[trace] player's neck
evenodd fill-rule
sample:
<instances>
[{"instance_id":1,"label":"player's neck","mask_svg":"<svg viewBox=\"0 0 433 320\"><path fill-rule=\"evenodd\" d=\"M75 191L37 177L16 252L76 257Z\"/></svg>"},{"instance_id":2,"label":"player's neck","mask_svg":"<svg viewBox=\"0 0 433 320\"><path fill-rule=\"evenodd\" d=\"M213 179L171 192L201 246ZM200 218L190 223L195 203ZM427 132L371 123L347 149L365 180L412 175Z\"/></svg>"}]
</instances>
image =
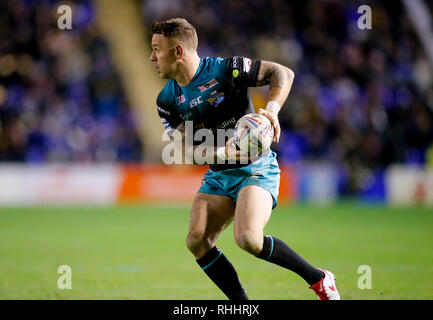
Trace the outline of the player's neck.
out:
<instances>
[{"instance_id":1,"label":"player's neck","mask_svg":"<svg viewBox=\"0 0 433 320\"><path fill-rule=\"evenodd\" d=\"M179 71L176 76L174 80L181 86L185 86L189 84L192 80L197 71L200 64L200 57L199 57L196 52L195 55L187 58L179 64Z\"/></svg>"}]
</instances>

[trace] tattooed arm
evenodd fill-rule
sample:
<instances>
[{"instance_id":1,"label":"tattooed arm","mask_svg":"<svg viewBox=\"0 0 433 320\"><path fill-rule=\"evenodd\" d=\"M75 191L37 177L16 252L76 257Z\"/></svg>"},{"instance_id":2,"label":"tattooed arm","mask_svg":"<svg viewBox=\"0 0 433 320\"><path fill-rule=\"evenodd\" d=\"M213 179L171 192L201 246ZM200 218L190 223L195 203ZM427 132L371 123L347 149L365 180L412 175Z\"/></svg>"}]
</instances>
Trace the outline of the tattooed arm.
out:
<instances>
[{"instance_id":1,"label":"tattooed arm","mask_svg":"<svg viewBox=\"0 0 433 320\"><path fill-rule=\"evenodd\" d=\"M294 78L294 72L290 69L274 62L262 61L260 67L256 85L258 86L269 85L269 90L268 101L274 101L278 102L282 107L291 89Z\"/></svg>"},{"instance_id":2,"label":"tattooed arm","mask_svg":"<svg viewBox=\"0 0 433 320\"><path fill-rule=\"evenodd\" d=\"M290 69L274 62L262 61L260 67L258 76L256 86L260 86L269 85L268 101L276 102L281 107L287 98L292 86L294 78L294 72ZM264 115L269 118L273 125L275 130L274 138L274 142L278 142L279 140L281 130L278 119L278 110L269 108L265 109L260 109L259 113Z\"/></svg>"}]
</instances>

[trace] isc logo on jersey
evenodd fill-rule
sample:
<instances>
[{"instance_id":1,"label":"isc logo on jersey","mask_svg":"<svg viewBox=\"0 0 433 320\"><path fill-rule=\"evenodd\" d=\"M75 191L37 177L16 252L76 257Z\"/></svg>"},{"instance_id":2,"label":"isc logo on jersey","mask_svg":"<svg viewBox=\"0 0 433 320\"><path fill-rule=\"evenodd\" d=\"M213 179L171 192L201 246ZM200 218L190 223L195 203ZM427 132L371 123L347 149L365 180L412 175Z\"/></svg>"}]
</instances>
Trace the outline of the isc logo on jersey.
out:
<instances>
[{"instance_id":1,"label":"isc logo on jersey","mask_svg":"<svg viewBox=\"0 0 433 320\"><path fill-rule=\"evenodd\" d=\"M203 103L202 98L201 100L202 96L200 96L196 98L192 100L191 100L190 104L190 108L192 108L198 105L199 104Z\"/></svg>"}]
</instances>

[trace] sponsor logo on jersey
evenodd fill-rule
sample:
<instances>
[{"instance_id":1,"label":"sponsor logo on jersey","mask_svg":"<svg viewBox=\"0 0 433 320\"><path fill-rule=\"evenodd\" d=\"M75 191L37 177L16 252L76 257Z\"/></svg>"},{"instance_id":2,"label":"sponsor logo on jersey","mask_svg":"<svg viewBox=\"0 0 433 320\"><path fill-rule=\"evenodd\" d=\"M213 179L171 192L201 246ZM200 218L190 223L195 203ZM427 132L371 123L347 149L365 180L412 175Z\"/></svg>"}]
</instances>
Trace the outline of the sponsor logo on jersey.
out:
<instances>
[{"instance_id":1,"label":"sponsor logo on jersey","mask_svg":"<svg viewBox=\"0 0 433 320\"><path fill-rule=\"evenodd\" d=\"M252 60L248 58L243 58L243 71L247 73L249 72L251 68Z\"/></svg>"},{"instance_id":2,"label":"sponsor logo on jersey","mask_svg":"<svg viewBox=\"0 0 433 320\"><path fill-rule=\"evenodd\" d=\"M203 85L202 85L198 87L200 91L201 92L205 91L209 89L218 84L217 80L215 78L211 80Z\"/></svg>"},{"instance_id":3,"label":"sponsor logo on jersey","mask_svg":"<svg viewBox=\"0 0 433 320\"><path fill-rule=\"evenodd\" d=\"M215 126L216 129L223 129L231 125L232 125L236 124L236 120L235 117L232 117L231 119L224 121L221 123Z\"/></svg>"},{"instance_id":4,"label":"sponsor logo on jersey","mask_svg":"<svg viewBox=\"0 0 433 320\"><path fill-rule=\"evenodd\" d=\"M165 129L170 129L172 128L169 123L165 118L161 118L162 123Z\"/></svg>"},{"instance_id":5,"label":"sponsor logo on jersey","mask_svg":"<svg viewBox=\"0 0 433 320\"><path fill-rule=\"evenodd\" d=\"M176 96L177 104L181 104L181 103L185 102L185 96L182 94L181 96L177 97Z\"/></svg>"},{"instance_id":6,"label":"sponsor logo on jersey","mask_svg":"<svg viewBox=\"0 0 433 320\"><path fill-rule=\"evenodd\" d=\"M234 58L233 59L232 68L234 69L238 68L238 60L237 62L238 58L236 57Z\"/></svg>"},{"instance_id":7,"label":"sponsor logo on jersey","mask_svg":"<svg viewBox=\"0 0 433 320\"><path fill-rule=\"evenodd\" d=\"M171 114L170 111L168 111L158 106L157 105L157 109L163 114L170 115Z\"/></svg>"},{"instance_id":8,"label":"sponsor logo on jersey","mask_svg":"<svg viewBox=\"0 0 433 320\"><path fill-rule=\"evenodd\" d=\"M221 103L222 103L225 98L225 96L223 92L220 92L214 96L208 99L208 100L212 106L216 107L217 106Z\"/></svg>"}]
</instances>

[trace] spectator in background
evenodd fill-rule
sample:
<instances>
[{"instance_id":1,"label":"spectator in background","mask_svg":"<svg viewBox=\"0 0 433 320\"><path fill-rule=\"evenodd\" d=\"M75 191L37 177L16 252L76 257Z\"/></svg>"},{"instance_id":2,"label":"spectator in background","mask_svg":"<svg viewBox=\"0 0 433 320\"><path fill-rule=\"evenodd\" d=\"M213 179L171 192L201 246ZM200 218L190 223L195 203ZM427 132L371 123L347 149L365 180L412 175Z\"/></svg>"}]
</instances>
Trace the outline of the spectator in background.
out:
<instances>
[{"instance_id":1,"label":"spectator in background","mask_svg":"<svg viewBox=\"0 0 433 320\"><path fill-rule=\"evenodd\" d=\"M0 161L51 162L55 161L106 162L120 161L125 162L138 161L142 160L142 146L137 135L131 113L105 41L95 24L95 13L91 1L77 1L73 6L73 30L58 30L57 25L57 3L52 1L38 1L10 0L0 2Z\"/></svg>"},{"instance_id":2,"label":"spectator in background","mask_svg":"<svg viewBox=\"0 0 433 320\"><path fill-rule=\"evenodd\" d=\"M282 0L261 1L147 0L142 2L144 22L183 16L199 27L200 56L231 56L235 54L269 59L292 67L297 76L290 98L280 114L280 123L284 131L277 147L281 162L296 164L311 160L332 162L338 165L345 181L343 193L353 193L362 188L362 176L367 171L374 174L394 162L424 164L428 162L427 151L433 140L433 71L402 7L400 2L372 1L315 0L290 2ZM142 147L120 82L104 39L95 25L95 12L91 0L75 1L73 30L58 30L56 22L58 1L7 0L0 3L0 161L42 162L65 161L141 161ZM373 11L373 30L360 30L357 26L357 7L363 4L370 5ZM258 105L265 93L257 89L252 95ZM426 2L432 12L432 2Z\"/></svg>"},{"instance_id":3,"label":"spectator in background","mask_svg":"<svg viewBox=\"0 0 433 320\"><path fill-rule=\"evenodd\" d=\"M236 54L266 58L292 67L297 76L290 98L280 114L280 122L283 129L280 144L275 146L281 162L296 164L310 160L333 162L340 167L345 184L343 192L348 194L356 192L362 188L362 179L366 172L375 173L395 162L424 164L426 151L433 140L433 71L426 58L400 2L372 1L353 1L349 3L341 0L327 1L314 0L289 2L282 0L263 1L253 0L249 2L188 0L168 1L142 1L145 21L161 20L176 16L183 16L199 27L200 56L213 56L217 53L223 56ZM360 30L357 26L358 15L357 8L364 3L371 6L373 13L373 30ZM259 90L256 94L256 103L264 100Z\"/></svg>"}]
</instances>

